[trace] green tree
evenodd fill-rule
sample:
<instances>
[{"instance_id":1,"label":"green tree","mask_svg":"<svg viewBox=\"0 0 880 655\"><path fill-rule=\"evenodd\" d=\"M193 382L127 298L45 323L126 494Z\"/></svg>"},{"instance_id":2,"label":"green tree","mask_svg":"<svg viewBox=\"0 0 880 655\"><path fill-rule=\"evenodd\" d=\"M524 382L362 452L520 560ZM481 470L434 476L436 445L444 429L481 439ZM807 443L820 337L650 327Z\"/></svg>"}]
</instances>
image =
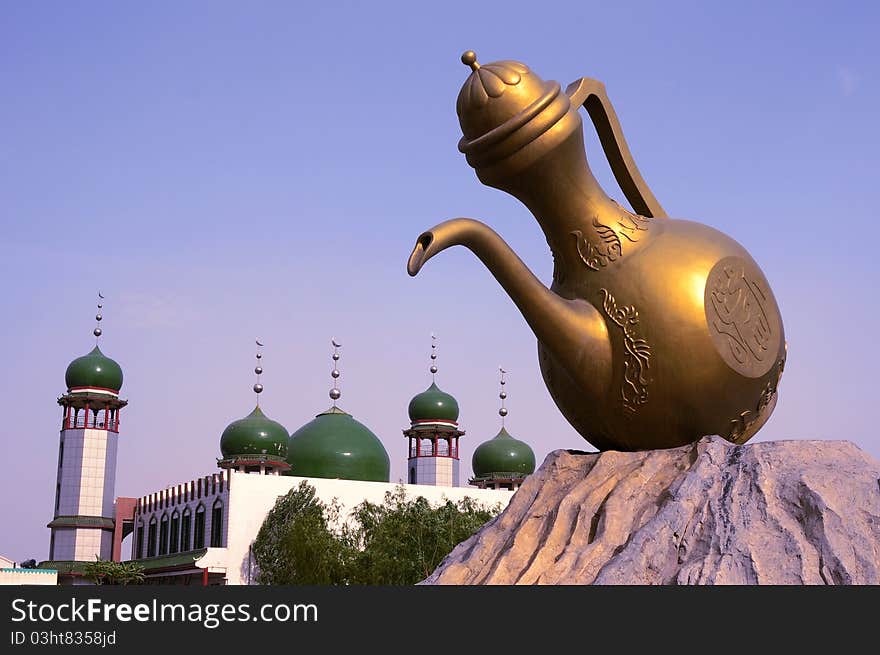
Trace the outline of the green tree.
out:
<instances>
[{"instance_id":1,"label":"green tree","mask_svg":"<svg viewBox=\"0 0 880 655\"><path fill-rule=\"evenodd\" d=\"M257 580L262 584L309 584L318 585L339 584L344 582L344 565L345 557L343 542L330 530L328 522L336 519L338 511L335 505L328 506L315 496L315 488L304 481L279 499L265 520L253 545L253 553L259 572Z\"/></svg>"},{"instance_id":2,"label":"green tree","mask_svg":"<svg viewBox=\"0 0 880 655\"><path fill-rule=\"evenodd\" d=\"M408 498L402 485L387 493L381 504L364 501L353 509L347 521L340 521L339 503L324 504L315 494L315 489L305 481L280 499L267 517L254 543L253 552L259 571L258 581L262 584L334 584L411 585L427 577L456 545L470 536L501 510L500 503L488 509L469 498L458 502L446 501L434 508L424 497Z\"/></svg>"},{"instance_id":3,"label":"green tree","mask_svg":"<svg viewBox=\"0 0 880 655\"><path fill-rule=\"evenodd\" d=\"M354 509L352 526L347 529L350 541L356 546L347 567L349 581L354 584L383 585L410 585L426 578L455 546L469 537L500 511L500 505L489 509L468 498L455 502L447 500L435 508L423 497L407 498L403 486L399 485L394 492L387 492L382 505L364 501Z\"/></svg>"},{"instance_id":4,"label":"green tree","mask_svg":"<svg viewBox=\"0 0 880 655\"><path fill-rule=\"evenodd\" d=\"M102 559L96 555L96 561L87 563L84 568L84 576L97 585L117 585L140 584L144 581L144 567L138 563L130 561L118 562Z\"/></svg>"}]
</instances>

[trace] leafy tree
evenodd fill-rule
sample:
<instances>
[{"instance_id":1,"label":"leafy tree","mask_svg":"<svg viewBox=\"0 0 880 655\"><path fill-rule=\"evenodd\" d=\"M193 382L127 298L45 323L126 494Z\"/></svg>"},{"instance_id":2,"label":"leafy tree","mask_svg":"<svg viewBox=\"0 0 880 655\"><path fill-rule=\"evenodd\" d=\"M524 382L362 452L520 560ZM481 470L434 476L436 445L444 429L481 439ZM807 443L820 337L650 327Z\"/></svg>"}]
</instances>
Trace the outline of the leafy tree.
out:
<instances>
[{"instance_id":1,"label":"leafy tree","mask_svg":"<svg viewBox=\"0 0 880 655\"><path fill-rule=\"evenodd\" d=\"M394 492L387 492L381 506L364 500L353 512L355 542L358 546L348 567L351 583L377 585L411 585L427 577L456 545L469 537L500 511L500 505L489 509L468 498L455 502L448 500L434 508L423 496L407 499L403 485L398 485Z\"/></svg>"},{"instance_id":2,"label":"leafy tree","mask_svg":"<svg viewBox=\"0 0 880 655\"><path fill-rule=\"evenodd\" d=\"M144 581L144 566L132 561L118 562L107 560L103 560L96 555L96 561L85 564L84 571L85 577L97 585L117 585L140 584Z\"/></svg>"},{"instance_id":3,"label":"leafy tree","mask_svg":"<svg viewBox=\"0 0 880 655\"><path fill-rule=\"evenodd\" d=\"M259 570L258 581L263 584L334 584L411 585L427 577L456 545L471 535L501 510L500 504L488 509L469 498L457 502L447 501L434 508L424 497L408 498L402 485L387 493L381 504L364 501L354 508L345 522L341 521L339 503L324 504L315 494L315 489L305 481L280 499L267 517L254 544L253 551Z\"/></svg>"},{"instance_id":4,"label":"leafy tree","mask_svg":"<svg viewBox=\"0 0 880 655\"><path fill-rule=\"evenodd\" d=\"M258 582L262 584L311 584L316 585L339 584L344 581L343 564L345 558L343 542L333 534L328 526L328 521L336 519L337 511L335 505L327 506L316 497L314 487L303 481L299 486L280 498L265 520L253 545L253 554L259 569Z\"/></svg>"}]
</instances>

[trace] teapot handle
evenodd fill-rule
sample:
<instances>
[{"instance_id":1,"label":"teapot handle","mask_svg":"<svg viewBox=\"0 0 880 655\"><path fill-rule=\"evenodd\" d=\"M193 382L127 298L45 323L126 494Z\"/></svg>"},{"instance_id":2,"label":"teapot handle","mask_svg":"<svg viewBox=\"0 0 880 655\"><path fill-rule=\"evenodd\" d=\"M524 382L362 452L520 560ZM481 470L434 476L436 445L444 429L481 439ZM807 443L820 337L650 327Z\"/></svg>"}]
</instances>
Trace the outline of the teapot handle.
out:
<instances>
[{"instance_id":1,"label":"teapot handle","mask_svg":"<svg viewBox=\"0 0 880 655\"><path fill-rule=\"evenodd\" d=\"M612 171L625 196L637 213L646 217L661 218L669 218L643 179L630 152L615 112L602 83L591 78L582 78L568 85L566 92L574 106L583 105L591 118Z\"/></svg>"}]
</instances>

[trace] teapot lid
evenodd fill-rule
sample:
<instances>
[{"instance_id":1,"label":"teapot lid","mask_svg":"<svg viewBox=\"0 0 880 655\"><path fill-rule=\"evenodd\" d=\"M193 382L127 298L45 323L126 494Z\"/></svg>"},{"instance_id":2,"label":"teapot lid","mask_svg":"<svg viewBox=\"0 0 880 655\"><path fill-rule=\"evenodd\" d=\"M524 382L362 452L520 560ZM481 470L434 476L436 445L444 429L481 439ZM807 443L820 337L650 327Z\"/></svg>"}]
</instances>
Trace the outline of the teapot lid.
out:
<instances>
[{"instance_id":1,"label":"teapot lid","mask_svg":"<svg viewBox=\"0 0 880 655\"><path fill-rule=\"evenodd\" d=\"M477 62L475 52L468 50L461 57L461 61L472 69L458 96L456 108L463 134L458 146L459 150L468 156L469 163L476 167L495 159L509 155L539 137L563 117L570 108L569 96L560 92L559 82L544 81L521 62L504 60L481 65Z\"/></svg>"}]
</instances>

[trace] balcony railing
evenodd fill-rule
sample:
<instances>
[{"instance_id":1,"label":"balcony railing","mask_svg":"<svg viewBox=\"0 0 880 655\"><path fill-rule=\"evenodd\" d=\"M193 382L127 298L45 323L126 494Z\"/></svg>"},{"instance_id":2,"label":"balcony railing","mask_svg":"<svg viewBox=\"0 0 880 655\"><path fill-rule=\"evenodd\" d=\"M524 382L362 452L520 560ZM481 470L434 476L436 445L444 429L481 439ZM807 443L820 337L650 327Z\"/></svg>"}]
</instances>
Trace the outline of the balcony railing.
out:
<instances>
[{"instance_id":1,"label":"balcony railing","mask_svg":"<svg viewBox=\"0 0 880 655\"><path fill-rule=\"evenodd\" d=\"M422 457L450 457L457 458L458 454L457 449L453 448L451 451L446 448L438 448L436 452L432 452L431 446L424 446L420 449L410 448L409 453L409 458Z\"/></svg>"},{"instance_id":2,"label":"balcony railing","mask_svg":"<svg viewBox=\"0 0 880 655\"><path fill-rule=\"evenodd\" d=\"M62 423L62 429L101 429L114 432L118 432L119 421L112 419L105 421L102 416L94 417L79 416L75 418L72 416L67 419L64 419Z\"/></svg>"},{"instance_id":3,"label":"balcony railing","mask_svg":"<svg viewBox=\"0 0 880 655\"><path fill-rule=\"evenodd\" d=\"M479 476L474 476L471 480L478 481L494 480L511 481L523 480L528 475L521 472L494 472Z\"/></svg>"}]
</instances>

